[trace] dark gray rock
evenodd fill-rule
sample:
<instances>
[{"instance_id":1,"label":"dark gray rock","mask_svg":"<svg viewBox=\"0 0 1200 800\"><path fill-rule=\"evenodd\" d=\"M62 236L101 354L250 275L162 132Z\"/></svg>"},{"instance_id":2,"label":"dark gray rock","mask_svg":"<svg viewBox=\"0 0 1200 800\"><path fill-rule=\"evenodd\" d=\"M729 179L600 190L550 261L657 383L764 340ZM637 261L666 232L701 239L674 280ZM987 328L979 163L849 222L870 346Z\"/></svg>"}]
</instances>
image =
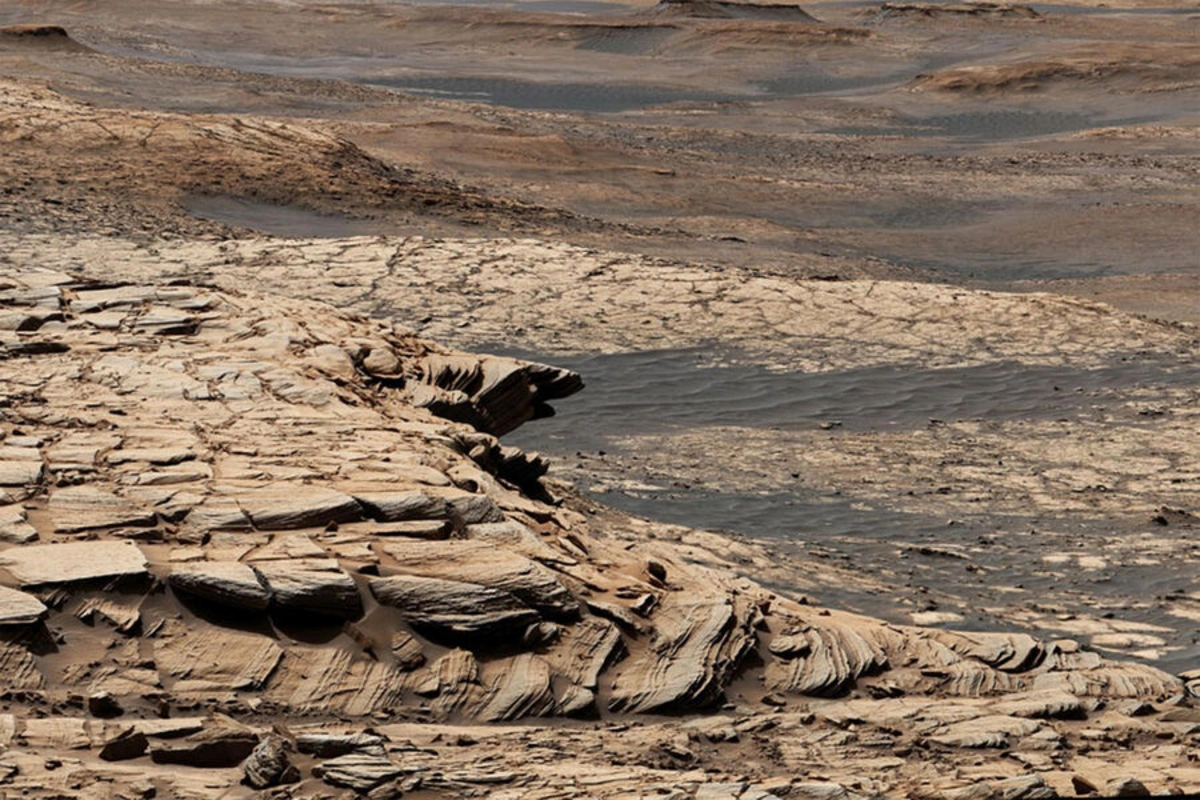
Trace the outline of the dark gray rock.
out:
<instances>
[{"instance_id":1,"label":"dark gray rock","mask_svg":"<svg viewBox=\"0 0 1200 800\"><path fill-rule=\"evenodd\" d=\"M141 757L146 753L149 745L146 735L138 731L134 727L130 727L119 734L104 744L99 753L99 757L106 761L121 761Z\"/></svg>"}]
</instances>

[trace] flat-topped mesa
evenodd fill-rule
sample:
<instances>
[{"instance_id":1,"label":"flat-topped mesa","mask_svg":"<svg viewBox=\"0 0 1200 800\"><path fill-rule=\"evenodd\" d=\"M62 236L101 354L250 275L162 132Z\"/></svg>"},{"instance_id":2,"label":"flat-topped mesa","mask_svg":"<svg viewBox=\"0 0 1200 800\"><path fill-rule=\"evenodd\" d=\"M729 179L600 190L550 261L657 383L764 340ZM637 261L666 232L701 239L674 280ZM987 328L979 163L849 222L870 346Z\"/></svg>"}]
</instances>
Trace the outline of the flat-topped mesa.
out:
<instances>
[{"instance_id":1,"label":"flat-topped mesa","mask_svg":"<svg viewBox=\"0 0 1200 800\"><path fill-rule=\"evenodd\" d=\"M701 711L726 702L750 714L768 701L868 694L864 713L896 714L895 697L940 698L948 711L913 728L914 740L951 748L1034 741L1056 720L1091 716L1119 698L1161 702L1181 694L1182 681L1145 665L1110 662L1069 642L1043 643L1022 634L971 634L906 627L796 603L737 575L696 564L698 549L608 535L585 515L522 491L506 470L536 477L538 462L501 447L491 435L432 414L424 390L453 393L493 430L508 428L582 386L575 373L513 360L445 353L382 322L353 318L321 304L182 286L90 286L64 274L0 270L0 314L55 316L0 330L0 383L10 388L0 434L0 520L13 532L0 539L0 672L8 691L33 692L53 703L97 692L132 723L172 704L214 712L230 704L268 714L353 718L480 719ZM287 772L286 747L222 722L175 744L147 743L137 731L102 741L109 755L183 764L219 752L222 764L251 754L253 780ZM335 785L368 786L397 771L385 748L331 745L320 774ZM41 644L49 628L61 631L52 658Z\"/></svg>"}]
</instances>

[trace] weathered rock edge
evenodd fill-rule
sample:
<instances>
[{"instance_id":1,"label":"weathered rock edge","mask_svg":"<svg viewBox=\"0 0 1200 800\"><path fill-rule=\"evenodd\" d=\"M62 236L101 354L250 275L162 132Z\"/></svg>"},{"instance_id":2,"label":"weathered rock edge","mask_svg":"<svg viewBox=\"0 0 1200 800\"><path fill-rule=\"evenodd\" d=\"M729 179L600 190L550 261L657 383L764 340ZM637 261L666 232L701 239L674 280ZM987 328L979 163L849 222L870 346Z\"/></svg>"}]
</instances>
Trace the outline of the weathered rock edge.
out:
<instances>
[{"instance_id":1,"label":"weathered rock edge","mask_svg":"<svg viewBox=\"0 0 1200 800\"><path fill-rule=\"evenodd\" d=\"M1184 682L1145 665L1107 661L1069 641L1042 642L1024 634L964 633L907 627L791 601L731 572L702 567L683 547L599 533L585 518L538 492L538 459L504 447L489 433L537 415L537 406L581 388L574 373L515 360L449 353L383 323L348 316L320 304L182 285L100 285L55 272L0 270L0 379L5 387L0 464L0 511L34 528L37 540L0 546L7 583L50 607L48 619L13 617L17 632L0 640L5 689L35 703L63 703L80 694L106 693L106 706L136 717L173 705L217 711L252 697L255 712L326 718L515 720L523 717L698 712L732 700L735 707L850 695L861 719L896 719L929 747L1006 747L1058 732L1049 720L1087 718L1120 701L1183 702ZM206 722L192 740L147 747L156 763L236 762L256 749L260 735ZM327 782L364 791L399 775L385 755L351 747L320 769ZM104 642L103 657L81 656L65 674L50 668L43 639L72 615L93 627L59 635L58 659ZM275 745L249 780L286 771ZM956 709L941 716L922 711L935 699ZM436 417L428 409L474 422L478 428ZM39 725L14 721L27 739Z\"/></svg>"}]
</instances>

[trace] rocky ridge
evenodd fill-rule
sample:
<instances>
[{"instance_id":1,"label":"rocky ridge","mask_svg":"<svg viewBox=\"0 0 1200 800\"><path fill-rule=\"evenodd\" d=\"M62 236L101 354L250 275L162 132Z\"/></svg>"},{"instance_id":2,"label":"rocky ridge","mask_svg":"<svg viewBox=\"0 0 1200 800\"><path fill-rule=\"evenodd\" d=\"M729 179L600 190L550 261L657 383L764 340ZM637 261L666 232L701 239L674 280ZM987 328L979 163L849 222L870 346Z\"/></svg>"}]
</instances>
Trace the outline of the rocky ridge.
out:
<instances>
[{"instance_id":1,"label":"rocky ridge","mask_svg":"<svg viewBox=\"0 0 1200 800\"><path fill-rule=\"evenodd\" d=\"M539 364L445 351L385 322L354 317L317 303L177 283L106 284L30 265L0 272L0 370L4 387L0 453L0 660L6 680L0 726L0 780L34 795L57 782L96 793L101 784L146 797L145 781L175 797L205 796L243 780L255 789L299 780L292 796L428 791L447 796L629 796L631 786L689 797L845 796L862 793L1046 797L1076 785L1135 780L1156 791L1195 788L1196 684L1146 666L1106 660L1070 640L1041 641L1023 634L963 633L894 625L793 600L728 570L710 569L699 551L640 534L643 526L590 519L537 482L546 464L495 439L582 386L578 375ZM479 726L534 717L569 721L512 728ZM977 760L978 749L1007 749L1010 759ZM638 716L659 711L685 716L646 724Z\"/></svg>"}]
</instances>

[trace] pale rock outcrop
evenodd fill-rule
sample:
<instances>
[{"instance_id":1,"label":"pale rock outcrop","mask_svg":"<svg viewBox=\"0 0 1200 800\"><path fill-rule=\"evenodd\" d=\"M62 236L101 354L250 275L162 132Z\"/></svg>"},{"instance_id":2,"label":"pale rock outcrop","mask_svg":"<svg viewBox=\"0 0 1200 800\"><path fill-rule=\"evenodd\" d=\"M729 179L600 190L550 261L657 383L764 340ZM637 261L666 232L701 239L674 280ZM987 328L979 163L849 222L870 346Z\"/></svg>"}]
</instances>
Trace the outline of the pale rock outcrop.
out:
<instances>
[{"instance_id":1,"label":"pale rock outcrop","mask_svg":"<svg viewBox=\"0 0 1200 800\"><path fill-rule=\"evenodd\" d=\"M146 575L148 563L140 549L130 542L110 541L86 541L68 543L25 546L0 552L0 566L4 566L22 585L57 584L103 578Z\"/></svg>"},{"instance_id":2,"label":"pale rock outcrop","mask_svg":"<svg viewBox=\"0 0 1200 800\"><path fill-rule=\"evenodd\" d=\"M571 500L558 503L535 484L539 462L504 452L491 436L412 405L413 386L450 394L483 425L511 425L579 384L572 374L506 359L446 353L384 322L352 318L322 305L181 286L89 287L70 275L37 274L39 302L63 320L11 333L28 347L0 358L0 378L39 388L37 400L15 397L0 424L0 438L45 472L0 508L0 573L11 586L0 605L16 609L0 629L0 673L14 718L11 750L25 759L31 740L124 759L178 788L190 780L175 764L228 765L228 781L283 782L282 734L269 725L296 725L299 777L357 791L399 792L409 779L434 792L554 793L573 780L576 793L610 798L632 784L669 796L732 791L739 797L882 794L933 784L962 790L980 749L1007 747L1057 780L1090 752L1126 760L1123 742L1142 735L1183 745L1184 682L1144 664L1111 661L1064 641L1044 643L1026 634L960 633L902 626L800 603L733 573L695 537L676 542L657 526ZM79 703L104 691L123 712L119 720L36 721L50 703ZM1154 754L1156 791L1187 784L1183 750L1164 748ZM695 714L727 703L727 715L685 732L679 720L631 719L641 713ZM595 723L482 725L534 717L599 715ZM23 273L0 268L0 293L34 292ZM1135 717L1111 709L1124 698L1151 706ZM80 318L96 314L122 315L116 328ZM837 765L828 781L815 779L814 764ZM1035 797L1049 784L1009 787ZM990 791L1004 792L1004 777L986 776ZM248 728L213 715L233 710Z\"/></svg>"},{"instance_id":3,"label":"pale rock outcrop","mask_svg":"<svg viewBox=\"0 0 1200 800\"><path fill-rule=\"evenodd\" d=\"M370 580L370 590L379 603L397 608L412 625L429 630L434 634L454 638L520 636L527 626L539 620L539 614L507 591L467 582L407 575L397 575Z\"/></svg>"},{"instance_id":4,"label":"pale rock outcrop","mask_svg":"<svg viewBox=\"0 0 1200 800\"><path fill-rule=\"evenodd\" d=\"M148 526L156 523L156 513L116 495L93 486L84 485L59 489L51 494L49 508L57 532L70 533L93 529L121 526Z\"/></svg>"},{"instance_id":5,"label":"pale rock outcrop","mask_svg":"<svg viewBox=\"0 0 1200 800\"><path fill-rule=\"evenodd\" d=\"M483 541L460 541L430 542L397 540L381 545L380 550L390 558L385 568L405 574L480 585L508 592L527 605L543 614L558 617L570 617L578 614L578 605L568 590L551 570L525 557Z\"/></svg>"},{"instance_id":6,"label":"pale rock outcrop","mask_svg":"<svg viewBox=\"0 0 1200 800\"><path fill-rule=\"evenodd\" d=\"M269 606L270 595L259 579L258 575L250 566L237 562L206 562L180 564L173 568L169 578L170 585L176 590L221 605L256 610L264 610Z\"/></svg>"},{"instance_id":7,"label":"pale rock outcrop","mask_svg":"<svg viewBox=\"0 0 1200 800\"><path fill-rule=\"evenodd\" d=\"M335 559L302 559L293 561L269 561L256 563L254 569L269 591L272 605L279 610L294 612L310 612L349 619L358 618L363 613L362 601L354 580L342 570Z\"/></svg>"},{"instance_id":8,"label":"pale rock outcrop","mask_svg":"<svg viewBox=\"0 0 1200 800\"><path fill-rule=\"evenodd\" d=\"M276 484L259 488L236 496L239 505L254 526L261 530L281 530L323 526L327 524L354 520L361 518L361 511L354 499L339 492L320 487Z\"/></svg>"},{"instance_id":9,"label":"pale rock outcrop","mask_svg":"<svg viewBox=\"0 0 1200 800\"><path fill-rule=\"evenodd\" d=\"M47 607L35 597L24 592L0 586L0 626L29 625L42 619L47 613Z\"/></svg>"},{"instance_id":10,"label":"pale rock outcrop","mask_svg":"<svg viewBox=\"0 0 1200 800\"><path fill-rule=\"evenodd\" d=\"M617 680L609 707L615 711L649 712L684 707L704 707L716 699L743 658L754 646L753 613L742 600L721 598L717 600L684 605L676 604L665 605L655 616L655 625L650 646L640 657L633 658L629 669Z\"/></svg>"}]
</instances>

